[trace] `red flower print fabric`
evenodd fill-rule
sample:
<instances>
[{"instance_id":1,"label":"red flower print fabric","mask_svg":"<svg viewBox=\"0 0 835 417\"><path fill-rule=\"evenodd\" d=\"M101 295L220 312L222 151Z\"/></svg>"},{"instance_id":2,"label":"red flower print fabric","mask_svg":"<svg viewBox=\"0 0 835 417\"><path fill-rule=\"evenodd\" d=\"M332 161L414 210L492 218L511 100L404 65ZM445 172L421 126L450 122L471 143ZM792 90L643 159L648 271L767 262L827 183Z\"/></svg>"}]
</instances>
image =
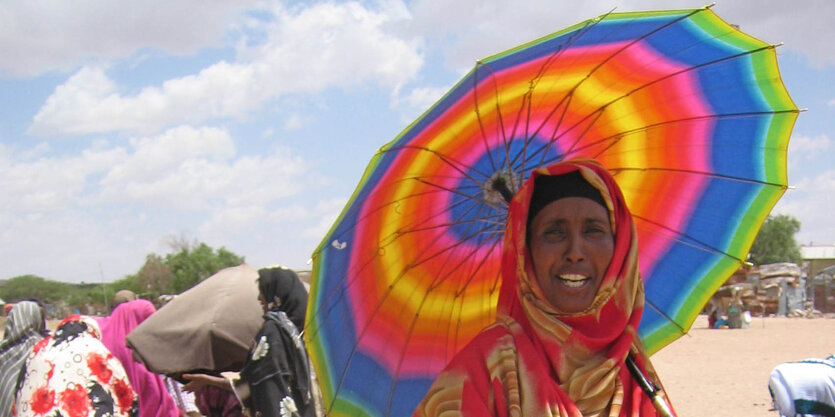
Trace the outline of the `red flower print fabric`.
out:
<instances>
[{"instance_id":1,"label":"red flower print fabric","mask_svg":"<svg viewBox=\"0 0 835 417\"><path fill-rule=\"evenodd\" d=\"M137 397L129 382L125 371L121 364L100 341L101 335L96 321L86 316L73 315L63 321L52 336L45 338L41 344L30 352L22 370L22 376L16 391L12 415L26 417L94 417L98 416L135 417L139 414Z\"/></svg>"}]
</instances>

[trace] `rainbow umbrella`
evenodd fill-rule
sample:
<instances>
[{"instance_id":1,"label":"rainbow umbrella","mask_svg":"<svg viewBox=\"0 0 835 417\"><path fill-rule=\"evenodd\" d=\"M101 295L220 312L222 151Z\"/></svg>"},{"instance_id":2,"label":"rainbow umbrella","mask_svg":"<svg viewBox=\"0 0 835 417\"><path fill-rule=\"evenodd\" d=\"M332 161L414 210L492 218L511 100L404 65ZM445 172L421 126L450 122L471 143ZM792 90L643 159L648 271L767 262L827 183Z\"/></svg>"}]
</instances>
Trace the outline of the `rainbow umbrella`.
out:
<instances>
[{"instance_id":1,"label":"rainbow umbrella","mask_svg":"<svg viewBox=\"0 0 835 417\"><path fill-rule=\"evenodd\" d=\"M500 284L500 258L507 200L534 168L569 158L581 157L597 159L615 175L635 219L640 247L639 259L647 300L639 335L652 353L686 333L710 296L743 261L763 221L786 188L786 150L797 111L779 76L774 46L748 36L706 9L607 14L482 60L438 102L375 155L350 200L314 255L306 338L330 415L408 416L449 359L483 327L493 321Z\"/></svg>"}]
</instances>

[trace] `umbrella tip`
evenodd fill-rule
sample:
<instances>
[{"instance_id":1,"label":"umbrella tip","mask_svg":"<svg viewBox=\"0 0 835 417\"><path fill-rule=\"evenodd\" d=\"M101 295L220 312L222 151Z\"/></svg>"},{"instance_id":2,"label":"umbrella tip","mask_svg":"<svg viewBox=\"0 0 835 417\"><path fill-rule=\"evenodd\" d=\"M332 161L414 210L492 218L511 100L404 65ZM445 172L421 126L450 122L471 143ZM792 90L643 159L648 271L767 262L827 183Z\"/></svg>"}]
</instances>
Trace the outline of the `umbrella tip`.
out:
<instances>
[{"instance_id":1,"label":"umbrella tip","mask_svg":"<svg viewBox=\"0 0 835 417\"><path fill-rule=\"evenodd\" d=\"M704 6L704 9L710 9L716 5L716 3L714 2L711 3Z\"/></svg>"}]
</instances>

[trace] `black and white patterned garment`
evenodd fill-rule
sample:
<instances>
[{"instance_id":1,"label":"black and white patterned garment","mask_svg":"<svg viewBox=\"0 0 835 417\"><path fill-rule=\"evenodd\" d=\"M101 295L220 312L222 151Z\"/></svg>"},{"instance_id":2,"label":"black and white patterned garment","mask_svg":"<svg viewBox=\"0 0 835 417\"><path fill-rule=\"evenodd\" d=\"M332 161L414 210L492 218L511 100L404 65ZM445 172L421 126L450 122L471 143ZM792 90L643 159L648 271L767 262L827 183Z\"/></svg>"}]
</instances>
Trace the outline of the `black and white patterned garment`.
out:
<instances>
[{"instance_id":1,"label":"black and white patterned garment","mask_svg":"<svg viewBox=\"0 0 835 417\"><path fill-rule=\"evenodd\" d=\"M14 398L14 391L19 374L30 351L35 344L43 338L44 320L40 307L37 303L30 301L22 301L15 304L10 312L5 325L2 343L0 343L0 417L7 417L11 415L11 410Z\"/></svg>"},{"instance_id":2,"label":"black and white patterned garment","mask_svg":"<svg viewBox=\"0 0 835 417\"><path fill-rule=\"evenodd\" d=\"M241 373L241 378L249 383L251 407L254 412L254 417L285 417L294 416L311 417L315 415L315 409L310 390L310 377L307 356L301 338L295 326L283 311L271 311L266 313L264 324L255 339L257 341Z\"/></svg>"}]
</instances>

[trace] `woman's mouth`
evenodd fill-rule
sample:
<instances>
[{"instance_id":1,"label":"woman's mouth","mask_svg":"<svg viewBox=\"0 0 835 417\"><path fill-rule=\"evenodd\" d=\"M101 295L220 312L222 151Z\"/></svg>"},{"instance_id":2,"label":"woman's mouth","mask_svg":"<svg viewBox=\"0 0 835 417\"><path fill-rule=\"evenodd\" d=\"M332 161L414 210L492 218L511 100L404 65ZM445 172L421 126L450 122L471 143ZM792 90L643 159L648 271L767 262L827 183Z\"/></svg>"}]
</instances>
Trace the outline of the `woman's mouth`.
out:
<instances>
[{"instance_id":1,"label":"woman's mouth","mask_svg":"<svg viewBox=\"0 0 835 417\"><path fill-rule=\"evenodd\" d=\"M578 274L562 274L557 277L563 285L572 288L577 288L581 287L590 281L590 277L584 275Z\"/></svg>"}]
</instances>

